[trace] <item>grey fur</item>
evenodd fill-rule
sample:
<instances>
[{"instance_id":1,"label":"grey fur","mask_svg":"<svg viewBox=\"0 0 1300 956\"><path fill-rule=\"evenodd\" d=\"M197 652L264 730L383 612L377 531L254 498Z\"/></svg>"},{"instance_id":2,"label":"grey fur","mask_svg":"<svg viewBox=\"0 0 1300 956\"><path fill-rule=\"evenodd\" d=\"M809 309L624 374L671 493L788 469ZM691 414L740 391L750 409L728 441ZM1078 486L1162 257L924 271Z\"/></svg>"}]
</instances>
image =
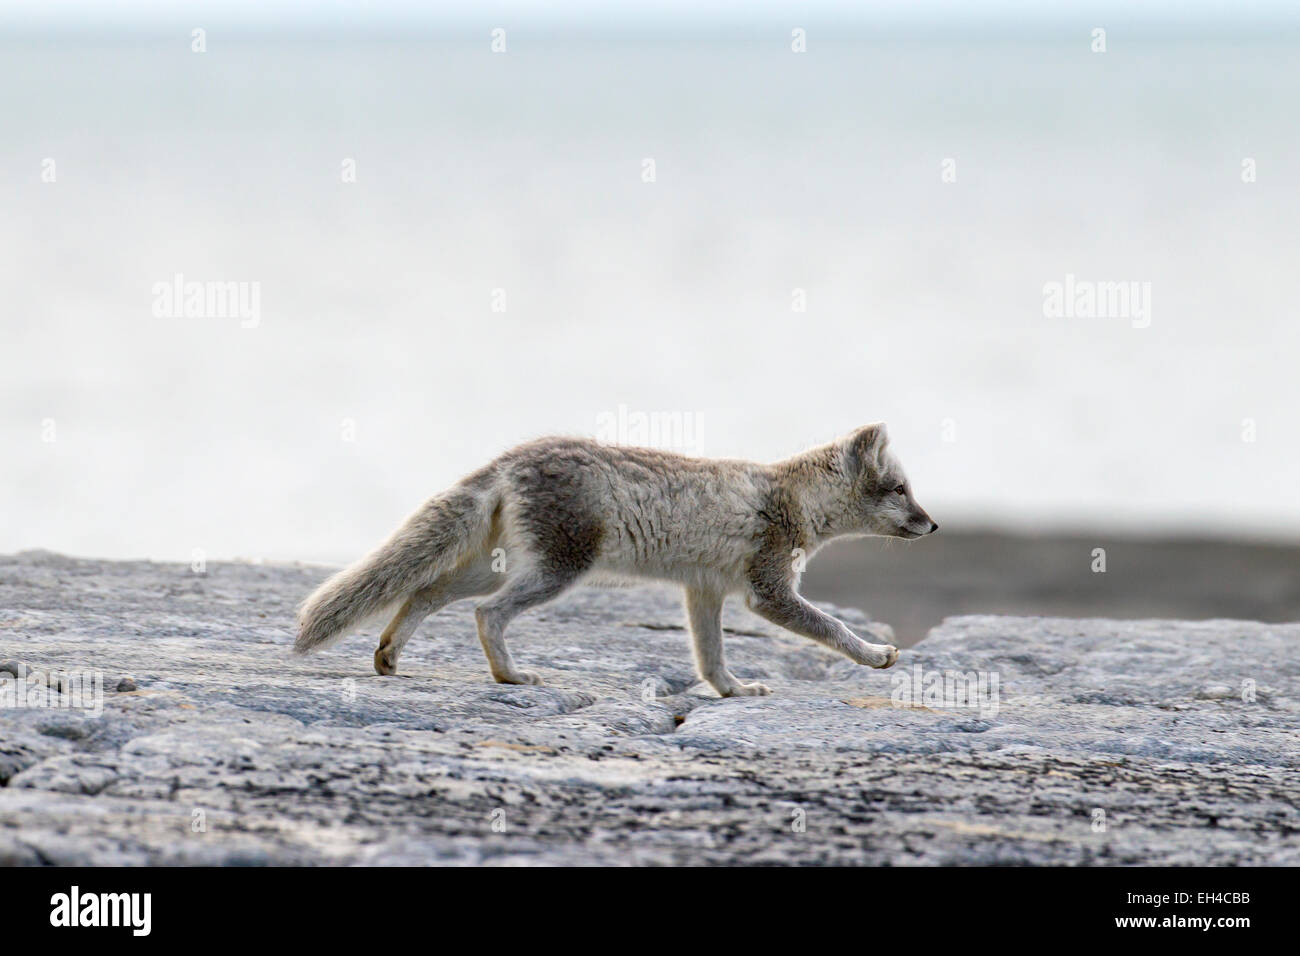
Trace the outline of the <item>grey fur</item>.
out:
<instances>
[{"instance_id":1,"label":"grey fur","mask_svg":"<svg viewBox=\"0 0 1300 956\"><path fill-rule=\"evenodd\" d=\"M657 450L605 445L585 439L549 437L517 447L421 507L376 552L326 581L302 606L295 650L305 653L343 637L362 620L404 600L375 651L376 671L393 674L402 648L423 619L455 599L491 595L476 611L479 635L494 680L509 683L541 683L538 675L516 668L504 638L510 619L577 584L650 577L683 585L699 674L724 696L768 693L761 684L742 684L725 668L720 613L726 597L740 593L754 612L864 664L884 668L897 661L897 647L863 641L843 623L812 606L796 593L803 562L827 541L847 535L922 536L938 528L920 506L890 449L883 424L862 427L843 439L771 465L692 458ZM873 624L874 635L888 642L893 630Z\"/></svg>"}]
</instances>

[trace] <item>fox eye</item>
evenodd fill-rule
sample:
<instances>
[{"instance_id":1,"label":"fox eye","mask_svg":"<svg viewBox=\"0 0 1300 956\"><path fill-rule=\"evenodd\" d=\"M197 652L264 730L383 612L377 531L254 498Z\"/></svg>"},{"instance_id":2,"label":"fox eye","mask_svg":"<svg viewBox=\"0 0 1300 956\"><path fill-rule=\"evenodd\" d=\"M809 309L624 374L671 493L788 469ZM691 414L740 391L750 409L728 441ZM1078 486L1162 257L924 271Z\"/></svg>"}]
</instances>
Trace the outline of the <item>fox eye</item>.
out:
<instances>
[{"instance_id":1,"label":"fox eye","mask_svg":"<svg viewBox=\"0 0 1300 956\"><path fill-rule=\"evenodd\" d=\"M893 490L895 494L901 495L905 495L905 486L902 484L898 484Z\"/></svg>"}]
</instances>

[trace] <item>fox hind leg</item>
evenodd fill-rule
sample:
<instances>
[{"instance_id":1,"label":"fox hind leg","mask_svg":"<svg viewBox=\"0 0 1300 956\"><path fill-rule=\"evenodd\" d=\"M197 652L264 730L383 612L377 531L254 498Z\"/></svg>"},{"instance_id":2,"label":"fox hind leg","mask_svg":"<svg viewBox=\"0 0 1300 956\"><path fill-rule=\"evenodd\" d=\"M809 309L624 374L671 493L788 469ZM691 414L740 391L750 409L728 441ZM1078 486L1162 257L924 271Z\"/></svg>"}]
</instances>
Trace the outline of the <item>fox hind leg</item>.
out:
<instances>
[{"instance_id":1,"label":"fox hind leg","mask_svg":"<svg viewBox=\"0 0 1300 956\"><path fill-rule=\"evenodd\" d=\"M424 619L449 604L461 599L489 594L498 589L503 582L503 575L492 570L489 562L479 561L455 571L426 588L418 590L406 601L382 634L374 656L374 666L377 673L384 676L397 674L398 659L404 647Z\"/></svg>"},{"instance_id":2,"label":"fox hind leg","mask_svg":"<svg viewBox=\"0 0 1300 956\"><path fill-rule=\"evenodd\" d=\"M377 674L384 676L397 674L397 661L403 646L423 620L433 610L428 588L411 595L382 633L379 645L374 654L374 667Z\"/></svg>"},{"instance_id":3,"label":"fox hind leg","mask_svg":"<svg viewBox=\"0 0 1300 956\"><path fill-rule=\"evenodd\" d=\"M489 600L476 609L478 635L489 664L491 675L497 683L526 684L543 684L542 678L535 673L517 668L505 640L505 629L509 622L523 611L551 600L575 583L580 574L573 571L549 570L530 568L507 581L504 587Z\"/></svg>"}]
</instances>

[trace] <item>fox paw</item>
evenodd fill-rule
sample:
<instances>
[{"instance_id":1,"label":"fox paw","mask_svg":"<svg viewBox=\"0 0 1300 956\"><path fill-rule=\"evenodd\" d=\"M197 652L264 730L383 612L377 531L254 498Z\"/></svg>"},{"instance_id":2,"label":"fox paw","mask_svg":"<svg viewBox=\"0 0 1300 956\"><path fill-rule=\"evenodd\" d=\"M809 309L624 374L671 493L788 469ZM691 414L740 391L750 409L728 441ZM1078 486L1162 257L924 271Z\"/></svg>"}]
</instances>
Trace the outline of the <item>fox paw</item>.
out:
<instances>
[{"instance_id":1,"label":"fox paw","mask_svg":"<svg viewBox=\"0 0 1300 956\"><path fill-rule=\"evenodd\" d=\"M868 645L870 655L866 662L870 667L881 669L889 668L897 662L899 655L899 649L892 645Z\"/></svg>"},{"instance_id":2,"label":"fox paw","mask_svg":"<svg viewBox=\"0 0 1300 956\"><path fill-rule=\"evenodd\" d=\"M745 684L743 683L738 684L731 688L725 696L766 696L772 693L771 689L765 685L759 682Z\"/></svg>"},{"instance_id":3,"label":"fox paw","mask_svg":"<svg viewBox=\"0 0 1300 956\"><path fill-rule=\"evenodd\" d=\"M397 673L396 660L390 660L389 656L385 653L385 648L379 648L374 653L374 666L376 673L382 676L391 676Z\"/></svg>"},{"instance_id":4,"label":"fox paw","mask_svg":"<svg viewBox=\"0 0 1300 956\"><path fill-rule=\"evenodd\" d=\"M518 670L502 675L494 675L494 679L499 683L522 685L544 685L544 680L540 675L532 671Z\"/></svg>"}]
</instances>

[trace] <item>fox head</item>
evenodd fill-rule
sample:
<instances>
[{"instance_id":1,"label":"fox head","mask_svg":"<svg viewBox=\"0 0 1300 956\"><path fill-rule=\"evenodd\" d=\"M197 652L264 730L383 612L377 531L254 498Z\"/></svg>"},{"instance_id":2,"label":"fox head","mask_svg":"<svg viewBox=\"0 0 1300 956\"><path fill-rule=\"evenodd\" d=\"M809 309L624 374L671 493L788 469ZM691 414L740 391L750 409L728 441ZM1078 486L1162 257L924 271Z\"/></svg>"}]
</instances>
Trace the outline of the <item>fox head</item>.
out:
<instances>
[{"instance_id":1,"label":"fox head","mask_svg":"<svg viewBox=\"0 0 1300 956\"><path fill-rule=\"evenodd\" d=\"M857 429L839 443L841 473L849 486L842 519L848 533L914 539L936 531L938 526L916 500L910 483L888 445L888 437L884 423L875 423Z\"/></svg>"}]
</instances>

